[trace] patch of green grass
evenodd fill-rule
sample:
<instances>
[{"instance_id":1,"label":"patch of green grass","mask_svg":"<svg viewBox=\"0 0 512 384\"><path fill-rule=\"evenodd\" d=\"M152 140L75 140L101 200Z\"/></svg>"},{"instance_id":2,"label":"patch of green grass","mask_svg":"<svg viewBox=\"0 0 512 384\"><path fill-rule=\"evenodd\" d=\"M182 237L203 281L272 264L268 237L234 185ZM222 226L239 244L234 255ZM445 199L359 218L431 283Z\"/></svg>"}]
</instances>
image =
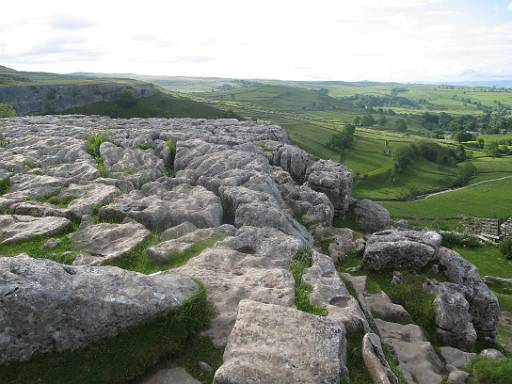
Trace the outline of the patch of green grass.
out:
<instances>
[{"instance_id":1,"label":"patch of green grass","mask_svg":"<svg viewBox=\"0 0 512 384\"><path fill-rule=\"evenodd\" d=\"M0 196L9 192L11 188L11 182L9 178L6 179L1 181L0 182Z\"/></svg>"},{"instance_id":2,"label":"patch of green grass","mask_svg":"<svg viewBox=\"0 0 512 384\"><path fill-rule=\"evenodd\" d=\"M51 237L60 241L59 245L52 249L47 249L45 245L49 238L45 237L39 237L35 239L21 243L0 245L0 255L5 256L16 256L22 253L26 253L33 258L43 258L48 259L65 264L71 264L75 258L79 256L79 252L69 238L65 235L60 235ZM72 252L68 254L64 254L64 253Z\"/></svg>"},{"instance_id":3,"label":"patch of green grass","mask_svg":"<svg viewBox=\"0 0 512 384\"><path fill-rule=\"evenodd\" d=\"M28 160L24 160L22 164L24 168L30 169L34 169L39 167L37 163Z\"/></svg>"},{"instance_id":4,"label":"patch of green grass","mask_svg":"<svg viewBox=\"0 0 512 384\"><path fill-rule=\"evenodd\" d=\"M108 171L106 166L100 154L100 147L102 143L110 141L110 139L104 134L99 133L94 135L87 138L87 144L86 142L87 152L92 156L93 156L96 162L97 166L99 172L101 177L108 177Z\"/></svg>"},{"instance_id":5,"label":"patch of green grass","mask_svg":"<svg viewBox=\"0 0 512 384\"><path fill-rule=\"evenodd\" d=\"M140 325L126 330L112 338L106 339L76 351L67 351L59 353L49 353L37 355L27 362L0 366L0 376L4 384L30 384L34 383L47 384L89 383L106 384L126 384L136 382L150 370L165 359L184 359L182 353L194 343L198 334L207 324L212 312L207 300L207 291L202 285L197 293L182 305ZM188 352L189 359L193 358Z\"/></svg>"},{"instance_id":6,"label":"patch of green grass","mask_svg":"<svg viewBox=\"0 0 512 384\"><path fill-rule=\"evenodd\" d=\"M423 284L426 278L425 276L404 271L402 273L402 283L395 285L391 283L392 277L392 272L376 272L364 271L368 278L367 291L370 293L376 293L381 290L385 292L394 303L402 305L409 313L414 322L421 327L427 339L434 345L438 345L439 341L436 334L435 309L433 303L435 296L426 292L422 289Z\"/></svg>"},{"instance_id":7,"label":"patch of green grass","mask_svg":"<svg viewBox=\"0 0 512 384\"><path fill-rule=\"evenodd\" d=\"M352 251L348 251L343 259L337 261L336 264L336 269L341 272L343 272L350 268L356 267L360 267L362 263L362 257L361 252Z\"/></svg>"},{"instance_id":8,"label":"patch of green grass","mask_svg":"<svg viewBox=\"0 0 512 384\"><path fill-rule=\"evenodd\" d=\"M109 116L115 118L129 118L138 117L142 118L157 117L166 117L164 118L179 117L214 118L233 117L237 116L231 112L212 107L204 103L193 100L187 97L162 94L141 98L137 98L127 105L117 101L105 102L106 101L98 102L81 107L73 108L63 112L63 114L79 114Z\"/></svg>"},{"instance_id":9,"label":"patch of green grass","mask_svg":"<svg viewBox=\"0 0 512 384\"><path fill-rule=\"evenodd\" d=\"M388 347L386 345L382 345L383 352L386 359L393 373L394 373L398 380L399 384L406 384L406 380L401 369L400 369L395 357Z\"/></svg>"},{"instance_id":10,"label":"patch of green grass","mask_svg":"<svg viewBox=\"0 0 512 384\"><path fill-rule=\"evenodd\" d=\"M144 150L151 149L153 147L152 143L141 143L143 144L139 144L138 147L139 149Z\"/></svg>"},{"instance_id":11,"label":"patch of green grass","mask_svg":"<svg viewBox=\"0 0 512 384\"><path fill-rule=\"evenodd\" d=\"M54 205L60 208L67 208L70 202L78 198L75 196L68 196L61 198L57 195L50 195L50 196L42 198L37 198L36 201L43 203L49 203Z\"/></svg>"},{"instance_id":12,"label":"patch of green grass","mask_svg":"<svg viewBox=\"0 0 512 384\"><path fill-rule=\"evenodd\" d=\"M328 313L327 309L322 307L318 307L311 304L309 298L311 291L311 287L303 282L302 279L304 269L308 268L312 266L312 252L310 248L296 255L290 264L289 269L293 276L295 281L295 303L298 310L322 316L326 316Z\"/></svg>"},{"instance_id":13,"label":"patch of green grass","mask_svg":"<svg viewBox=\"0 0 512 384\"><path fill-rule=\"evenodd\" d=\"M169 255L169 262L165 264L159 264L151 261L147 253L147 248L160 243L159 234L153 233L140 244L131 251L121 257L109 262L108 265L113 265L128 270L135 271L146 274L150 274L155 272L179 267L183 265L191 258L198 255L204 250L212 247L219 241L224 240L224 236L215 237L198 242L184 252Z\"/></svg>"},{"instance_id":14,"label":"patch of green grass","mask_svg":"<svg viewBox=\"0 0 512 384\"><path fill-rule=\"evenodd\" d=\"M512 188L512 178L478 185L471 185L455 191L441 194L431 197L427 199L407 202L384 202L383 205L389 210L393 217L416 218L449 218L466 216L487 217L505 217L512 216L512 194L509 192Z\"/></svg>"},{"instance_id":15,"label":"patch of green grass","mask_svg":"<svg viewBox=\"0 0 512 384\"><path fill-rule=\"evenodd\" d=\"M491 245L486 245L478 248L460 247L456 247L452 248L466 259L477 266L482 276L489 275L508 278L512 277L512 261L505 258L495 246Z\"/></svg>"},{"instance_id":16,"label":"patch of green grass","mask_svg":"<svg viewBox=\"0 0 512 384\"><path fill-rule=\"evenodd\" d=\"M267 145L263 142L262 141L258 141L254 144L261 149L266 152L272 152L272 149Z\"/></svg>"},{"instance_id":17,"label":"patch of green grass","mask_svg":"<svg viewBox=\"0 0 512 384\"><path fill-rule=\"evenodd\" d=\"M350 382L352 384L365 384L372 383L373 381L367 369L362 356L362 340L364 335L360 333L353 333L347 337L347 367L349 372Z\"/></svg>"},{"instance_id":18,"label":"patch of green grass","mask_svg":"<svg viewBox=\"0 0 512 384\"><path fill-rule=\"evenodd\" d=\"M471 375L468 384L508 384L511 382L512 374L512 359L505 359L501 360L487 359L478 357L470 362L466 368L466 369Z\"/></svg>"},{"instance_id":19,"label":"patch of green grass","mask_svg":"<svg viewBox=\"0 0 512 384\"><path fill-rule=\"evenodd\" d=\"M209 338L204 336L199 336L189 343L176 357L165 363L159 368L164 368L183 367L195 378L204 384L212 384L215 371L223 364L223 349L215 348ZM211 373L206 372L199 368L198 361L206 362L214 371Z\"/></svg>"}]
</instances>

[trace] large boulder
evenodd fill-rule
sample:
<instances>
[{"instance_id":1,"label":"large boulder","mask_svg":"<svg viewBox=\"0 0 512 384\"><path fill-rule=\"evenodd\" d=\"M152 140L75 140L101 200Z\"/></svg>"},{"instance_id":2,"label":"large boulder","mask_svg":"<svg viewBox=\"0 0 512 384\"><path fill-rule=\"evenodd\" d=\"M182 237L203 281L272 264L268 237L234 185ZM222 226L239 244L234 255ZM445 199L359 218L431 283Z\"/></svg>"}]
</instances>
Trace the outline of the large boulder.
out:
<instances>
[{"instance_id":1,"label":"large boulder","mask_svg":"<svg viewBox=\"0 0 512 384\"><path fill-rule=\"evenodd\" d=\"M277 184L280 192L286 204L290 207L293 212L295 217L299 218L304 224L323 223L327 225L331 225L334 217L334 208L332 204L325 194L313 190L305 185L297 185L286 171L278 170L274 170L272 177Z\"/></svg>"},{"instance_id":2,"label":"large boulder","mask_svg":"<svg viewBox=\"0 0 512 384\"><path fill-rule=\"evenodd\" d=\"M138 325L182 304L194 294L198 288L190 278L170 273L163 276L147 276L113 267L79 267L67 266L43 259L33 259L25 255L14 257L0 257L0 363L29 360L34 354L78 349L102 339L115 336L122 330Z\"/></svg>"},{"instance_id":3,"label":"large boulder","mask_svg":"<svg viewBox=\"0 0 512 384\"><path fill-rule=\"evenodd\" d=\"M459 348L466 350L471 350L475 343L477 338L476 332L472 322L472 318L469 312L470 306L463 294L452 290L444 290L435 298L434 303L436 318L437 333L439 334L444 344Z\"/></svg>"},{"instance_id":4,"label":"large boulder","mask_svg":"<svg viewBox=\"0 0 512 384\"><path fill-rule=\"evenodd\" d=\"M305 181L305 175L308 167L313 161L310 155L306 152L298 147L287 144L279 146L273 150L273 158L272 160L273 164L280 166L284 170L288 172L296 183L301 184Z\"/></svg>"},{"instance_id":5,"label":"large boulder","mask_svg":"<svg viewBox=\"0 0 512 384\"><path fill-rule=\"evenodd\" d=\"M247 300L240 301L236 323L230 335L224 354L224 363L215 373L214 384L250 383L269 384L308 384L313 383L336 384L347 378L344 357L346 345L344 327L329 319L309 314L290 308Z\"/></svg>"},{"instance_id":6,"label":"large boulder","mask_svg":"<svg viewBox=\"0 0 512 384\"><path fill-rule=\"evenodd\" d=\"M349 169L342 165L329 160L320 160L311 164L307 169L305 178L307 186L316 191L325 193L332 203L335 209L341 213L346 213L350 206L352 191L352 175Z\"/></svg>"},{"instance_id":7,"label":"large boulder","mask_svg":"<svg viewBox=\"0 0 512 384\"><path fill-rule=\"evenodd\" d=\"M433 231L401 231L393 229L374 233L367 241L363 259L365 266L369 269L374 271L389 270L411 270L415 271L420 270L426 266L436 258L442 239L438 233Z\"/></svg>"},{"instance_id":8,"label":"large boulder","mask_svg":"<svg viewBox=\"0 0 512 384\"><path fill-rule=\"evenodd\" d=\"M447 280L453 283L460 284L469 287L477 287L481 282L480 274L478 268L474 265L466 260L456 252L444 247L440 247L438 254L438 261L445 276L446 276Z\"/></svg>"},{"instance_id":9,"label":"large boulder","mask_svg":"<svg viewBox=\"0 0 512 384\"><path fill-rule=\"evenodd\" d=\"M371 233L384 230L391 224L391 217L389 211L380 204L368 199L363 199L361 200L355 200L350 206L350 215L358 226L367 233Z\"/></svg>"},{"instance_id":10,"label":"large boulder","mask_svg":"<svg viewBox=\"0 0 512 384\"><path fill-rule=\"evenodd\" d=\"M67 230L71 226L71 221L62 217L38 217L18 215L0 215L0 244L19 243L43 236L52 236L60 234Z\"/></svg>"}]
</instances>

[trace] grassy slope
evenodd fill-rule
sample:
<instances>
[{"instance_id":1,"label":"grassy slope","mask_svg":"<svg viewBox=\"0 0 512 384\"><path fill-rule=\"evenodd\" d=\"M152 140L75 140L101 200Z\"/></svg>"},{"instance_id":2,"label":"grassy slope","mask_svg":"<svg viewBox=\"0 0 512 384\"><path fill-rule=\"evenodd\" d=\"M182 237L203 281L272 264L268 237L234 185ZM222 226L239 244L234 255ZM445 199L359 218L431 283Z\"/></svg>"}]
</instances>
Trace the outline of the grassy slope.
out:
<instances>
[{"instance_id":1,"label":"grassy slope","mask_svg":"<svg viewBox=\"0 0 512 384\"><path fill-rule=\"evenodd\" d=\"M412 217L441 218L458 217L464 215L469 216L492 217L504 218L512 216L512 194L510 193L512 186L512 178L479 185L469 186L463 189L439 195L423 200L408 202L385 202L384 204L390 211L393 216L398 217Z\"/></svg>"},{"instance_id":2,"label":"grassy slope","mask_svg":"<svg viewBox=\"0 0 512 384\"><path fill-rule=\"evenodd\" d=\"M123 106L116 102L98 102L83 107L75 108L68 110L62 113L73 113L91 115L101 115L119 118L124 118L139 117L143 118L156 117L182 117L211 118L234 117L232 113L226 112L203 103L192 100L188 98L175 96L166 94L161 94L136 100L134 105L127 107Z\"/></svg>"}]
</instances>

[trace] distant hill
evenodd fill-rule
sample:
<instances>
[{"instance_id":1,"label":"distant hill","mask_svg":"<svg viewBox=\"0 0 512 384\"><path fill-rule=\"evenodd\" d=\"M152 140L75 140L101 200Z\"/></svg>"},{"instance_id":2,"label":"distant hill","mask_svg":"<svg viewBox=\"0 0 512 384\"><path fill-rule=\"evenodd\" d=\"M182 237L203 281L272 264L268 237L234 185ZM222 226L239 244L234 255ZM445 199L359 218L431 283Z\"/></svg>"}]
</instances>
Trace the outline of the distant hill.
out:
<instances>
[{"instance_id":1,"label":"distant hill","mask_svg":"<svg viewBox=\"0 0 512 384\"><path fill-rule=\"evenodd\" d=\"M177 94L170 94L164 89L155 84L125 77L104 77L82 74L68 75L40 72L24 72L0 66L0 103L6 103L12 106L19 115L53 114L70 112L77 113L107 115L114 117L197 117L201 118L222 117L231 117L233 114Z\"/></svg>"},{"instance_id":2,"label":"distant hill","mask_svg":"<svg viewBox=\"0 0 512 384\"><path fill-rule=\"evenodd\" d=\"M472 81L452 82L448 82L442 84L457 86L470 87L485 87L508 88L512 88L512 80L488 80L484 81Z\"/></svg>"}]
</instances>

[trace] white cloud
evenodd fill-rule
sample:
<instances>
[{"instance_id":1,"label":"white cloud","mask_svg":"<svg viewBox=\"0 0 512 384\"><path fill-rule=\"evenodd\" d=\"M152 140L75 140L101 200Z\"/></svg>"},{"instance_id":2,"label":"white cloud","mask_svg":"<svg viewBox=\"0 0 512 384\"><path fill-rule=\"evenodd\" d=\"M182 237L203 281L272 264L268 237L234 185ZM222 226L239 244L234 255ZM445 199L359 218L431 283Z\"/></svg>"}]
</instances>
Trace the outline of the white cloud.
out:
<instances>
[{"instance_id":1,"label":"white cloud","mask_svg":"<svg viewBox=\"0 0 512 384\"><path fill-rule=\"evenodd\" d=\"M2 5L2 13L10 17L0 18L0 64L23 70L39 70L63 72L86 71L258 78L349 80L363 79L405 81L420 80L442 80L465 73L472 69L481 73L505 73L512 65L512 31L507 27L512 21L512 14L499 15L481 1L476 8L451 0L320 0L314 1L276 0L190 0L184 1L146 0L141 7L140 1L129 0L121 1L19 0Z\"/></svg>"},{"instance_id":2,"label":"white cloud","mask_svg":"<svg viewBox=\"0 0 512 384\"><path fill-rule=\"evenodd\" d=\"M510 3L509 4L507 8L508 10L512 11L512 2Z\"/></svg>"}]
</instances>

